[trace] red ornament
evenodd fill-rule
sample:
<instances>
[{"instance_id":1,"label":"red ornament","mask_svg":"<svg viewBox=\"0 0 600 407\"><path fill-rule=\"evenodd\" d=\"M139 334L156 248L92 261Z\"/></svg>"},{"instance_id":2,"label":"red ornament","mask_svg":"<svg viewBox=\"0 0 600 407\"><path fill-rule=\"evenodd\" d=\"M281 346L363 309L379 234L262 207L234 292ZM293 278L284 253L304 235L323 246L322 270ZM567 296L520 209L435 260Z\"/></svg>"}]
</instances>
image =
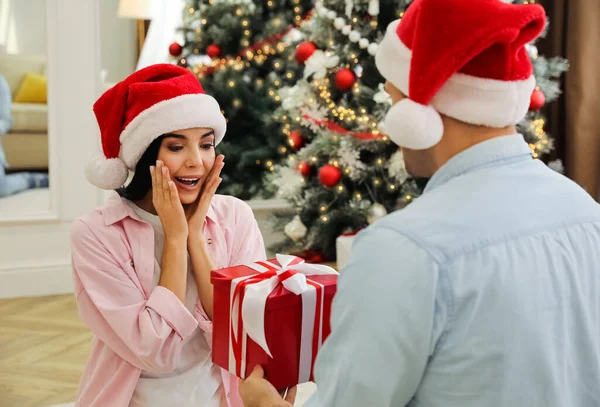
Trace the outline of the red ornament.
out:
<instances>
[{"instance_id":1,"label":"red ornament","mask_svg":"<svg viewBox=\"0 0 600 407\"><path fill-rule=\"evenodd\" d=\"M177 57L181 55L183 50L183 46L176 42L173 42L169 47L169 52L173 57Z\"/></svg>"},{"instance_id":2,"label":"red ornament","mask_svg":"<svg viewBox=\"0 0 600 407\"><path fill-rule=\"evenodd\" d=\"M356 81L356 76L351 70L347 68L343 68L338 71L335 76L335 85L339 90L346 91L350 90Z\"/></svg>"},{"instance_id":3,"label":"red ornament","mask_svg":"<svg viewBox=\"0 0 600 407\"><path fill-rule=\"evenodd\" d=\"M214 44L212 44L208 46L206 52L208 56L214 59L215 58L219 57L221 53L221 50L219 46Z\"/></svg>"},{"instance_id":4,"label":"red ornament","mask_svg":"<svg viewBox=\"0 0 600 407\"><path fill-rule=\"evenodd\" d=\"M297 171L302 175L306 177L310 176L312 169L308 162L304 161L301 162L297 164Z\"/></svg>"},{"instance_id":5,"label":"red ornament","mask_svg":"<svg viewBox=\"0 0 600 407\"><path fill-rule=\"evenodd\" d=\"M319 263L324 263L326 259L324 255L320 253L316 253L318 254L314 254L310 259L309 262L312 263L318 264Z\"/></svg>"},{"instance_id":6,"label":"red ornament","mask_svg":"<svg viewBox=\"0 0 600 407\"><path fill-rule=\"evenodd\" d=\"M530 101L530 105L529 110L532 111L537 111L541 109L545 104L545 97L544 93L540 90L539 89L535 89L532 93Z\"/></svg>"},{"instance_id":7,"label":"red ornament","mask_svg":"<svg viewBox=\"0 0 600 407\"><path fill-rule=\"evenodd\" d=\"M290 146L296 150L297 150L301 149L304 145L305 143L304 139L301 134L300 131L295 130L290 133L290 134L288 138L288 142Z\"/></svg>"},{"instance_id":8,"label":"red ornament","mask_svg":"<svg viewBox=\"0 0 600 407\"><path fill-rule=\"evenodd\" d=\"M332 187L338 184L342 177L342 172L339 168L329 164L326 164L320 169L319 174L319 179L322 184L327 187Z\"/></svg>"},{"instance_id":9,"label":"red ornament","mask_svg":"<svg viewBox=\"0 0 600 407\"><path fill-rule=\"evenodd\" d=\"M307 59L317 50L317 46L313 42L307 41L298 45L296 49L295 56L298 63L304 64Z\"/></svg>"}]
</instances>

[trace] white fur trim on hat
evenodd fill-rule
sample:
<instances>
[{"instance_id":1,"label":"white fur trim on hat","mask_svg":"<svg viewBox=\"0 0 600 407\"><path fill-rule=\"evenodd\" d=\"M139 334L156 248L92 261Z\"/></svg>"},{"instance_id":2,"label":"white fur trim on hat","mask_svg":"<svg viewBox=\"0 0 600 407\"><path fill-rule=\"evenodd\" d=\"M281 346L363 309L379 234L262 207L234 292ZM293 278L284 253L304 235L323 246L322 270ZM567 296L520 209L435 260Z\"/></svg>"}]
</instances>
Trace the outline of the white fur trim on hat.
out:
<instances>
[{"instance_id":1,"label":"white fur trim on hat","mask_svg":"<svg viewBox=\"0 0 600 407\"><path fill-rule=\"evenodd\" d=\"M441 88L430 103L437 111L445 115L467 123L500 128L519 123L526 115L529 109L531 94L535 87L535 80L533 76L525 80L517 81L508 81L480 78L456 72ZM376 64L379 71L383 76L406 95L410 97L409 88L409 77L412 53L399 38L396 32L399 23L398 19L390 24L376 54Z\"/></svg>"},{"instance_id":2,"label":"white fur trim on hat","mask_svg":"<svg viewBox=\"0 0 600 407\"><path fill-rule=\"evenodd\" d=\"M129 174L127 167L123 161L119 158L115 158L107 159L101 152L91 158L87 163L84 169L84 172L88 181L99 188L109 190L118 188L124 185Z\"/></svg>"},{"instance_id":3,"label":"white fur trim on hat","mask_svg":"<svg viewBox=\"0 0 600 407\"><path fill-rule=\"evenodd\" d=\"M419 104L409 99L402 99L390 108L385 119L385 123L386 133L394 143L403 147L416 150L426 149L434 146L442 139L444 129L443 123L439 114L433 107Z\"/></svg>"},{"instance_id":4,"label":"white fur trim on hat","mask_svg":"<svg viewBox=\"0 0 600 407\"><path fill-rule=\"evenodd\" d=\"M121 148L120 156L130 170L134 170L137 163L150 144L161 135L171 132L191 128L212 128L215 133L215 144L219 143L223 138L226 131L226 121L217 102L212 96L204 94L186 94L160 102L138 114L126 127L120 135Z\"/></svg>"}]
</instances>

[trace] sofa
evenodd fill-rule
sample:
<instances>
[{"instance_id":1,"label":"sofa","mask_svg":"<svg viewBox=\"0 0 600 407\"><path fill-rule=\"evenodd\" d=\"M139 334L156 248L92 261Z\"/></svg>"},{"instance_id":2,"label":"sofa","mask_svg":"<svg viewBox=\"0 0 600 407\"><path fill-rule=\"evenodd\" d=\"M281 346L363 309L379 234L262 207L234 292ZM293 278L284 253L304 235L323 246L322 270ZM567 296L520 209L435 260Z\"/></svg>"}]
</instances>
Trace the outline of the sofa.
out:
<instances>
[{"instance_id":1,"label":"sofa","mask_svg":"<svg viewBox=\"0 0 600 407\"><path fill-rule=\"evenodd\" d=\"M11 106L11 112L13 119L13 124L9 132L2 137L2 143L9 165L8 172L24 170L48 170L48 105L44 103L15 103L14 98L21 84L26 73L42 75L46 74L46 56L0 54L0 73L5 77L10 87L13 98L13 102Z\"/></svg>"}]
</instances>

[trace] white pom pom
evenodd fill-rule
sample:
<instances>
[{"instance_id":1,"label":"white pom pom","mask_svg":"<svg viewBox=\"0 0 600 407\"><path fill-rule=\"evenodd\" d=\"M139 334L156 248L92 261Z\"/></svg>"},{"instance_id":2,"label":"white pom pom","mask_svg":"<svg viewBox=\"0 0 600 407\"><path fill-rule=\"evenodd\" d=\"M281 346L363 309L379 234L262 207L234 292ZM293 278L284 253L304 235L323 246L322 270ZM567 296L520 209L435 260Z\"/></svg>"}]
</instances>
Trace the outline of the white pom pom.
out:
<instances>
[{"instance_id":1,"label":"white pom pom","mask_svg":"<svg viewBox=\"0 0 600 407\"><path fill-rule=\"evenodd\" d=\"M128 169L124 162L119 158L106 159L103 154L98 154L90 159L87 164L84 171L89 182L101 189L110 190L123 186L127 179L128 175Z\"/></svg>"},{"instance_id":2,"label":"white pom pom","mask_svg":"<svg viewBox=\"0 0 600 407\"><path fill-rule=\"evenodd\" d=\"M398 145L407 148L417 150L427 149L434 146L441 140L444 129L442 120L440 115L433 107L420 104L408 99L404 99L393 105L388 112L385 119L385 126L388 135L393 142Z\"/></svg>"},{"instance_id":3,"label":"white pom pom","mask_svg":"<svg viewBox=\"0 0 600 407\"><path fill-rule=\"evenodd\" d=\"M377 53L378 45L377 43L373 43L369 44L367 49L369 54L374 56Z\"/></svg>"},{"instance_id":4,"label":"white pom pom","mask_svg":"<svg viewBox=\"0 0 600 407\"><path fill-rule=\"evenodd\" d=\"M327 12L327 18L331 19L332 20L336 18L337 16L336 12L332 10L331 10Z\"/></svg>"},{"instance_id":5,"label":"white pom pom","mask_svg":"<svg viewBox=\"0 0 600 407\"><path fill-rule=\"evenodd\" d=\"M362 49L364 49L368 47L369 43L368 39L364 38L361 38L359 42L359 47Z\"/></svg>"},{"instance_id":6,"label":"white pom pom","mask_svg":"<svg viewBox=\"0 0 600 407\"><path fill-rule=\"evenodd\" d=\"M341 30L346 24L344 19L340 17L339 17L334 20L334 27L339 30Z\"/></svg>"},{"instance_id":7,"label":"white pom pom","mask_svg":"<svg viewBox=\"0 0 600 407\"><path fill-rule=\"evenodd\" d=\"M349 25L347 25L342 28L342 33L345 35L349 35L351 31L351 26Z\"/></svg>"},{"instance_id":8,"label":"white pom pom","mask_svg":"<svg viewBox=\"0 0 600 407\"><path fill-rule=\"evenodd\" d=\"M360 34L358 31L354 30L350 32L349 37L350 41L353 42L358 42L361 38Z\"/></svg>"}]
</instances>

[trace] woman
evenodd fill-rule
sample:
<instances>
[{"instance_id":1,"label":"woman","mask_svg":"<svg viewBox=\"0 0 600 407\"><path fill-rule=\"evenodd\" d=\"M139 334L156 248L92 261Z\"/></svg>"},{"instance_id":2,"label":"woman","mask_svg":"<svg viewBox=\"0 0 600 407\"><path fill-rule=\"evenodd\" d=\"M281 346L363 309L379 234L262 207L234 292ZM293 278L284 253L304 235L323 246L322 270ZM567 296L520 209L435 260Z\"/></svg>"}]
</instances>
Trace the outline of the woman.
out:
<instances>
[{"instance_id":1,"label":"woman","mask_svg":"<svg viewBox=\"0 0 600 407\"><path fill-rule=\"evenodd\" d=\"M225 135L226 124L217 102L204 92L196 77L186 69L161 63L138 71L105 93L93 107L100 129L104 155L90 162L86 170L87 179L100 188L117 190L105 206L82 216L73 224L71 240L75 289L81 319L95 334L91 353L78 390L76 405L88 407L211 406L242 406L237 389L237 379L211 362L212 301L213 293L209 278L211 270L265 259L264 243L251 209L241 200L215 194L224 157L215 155L215 147ZM134 172L131 182L123 188L130 170Z\"/></svg>"}]
</instances>

